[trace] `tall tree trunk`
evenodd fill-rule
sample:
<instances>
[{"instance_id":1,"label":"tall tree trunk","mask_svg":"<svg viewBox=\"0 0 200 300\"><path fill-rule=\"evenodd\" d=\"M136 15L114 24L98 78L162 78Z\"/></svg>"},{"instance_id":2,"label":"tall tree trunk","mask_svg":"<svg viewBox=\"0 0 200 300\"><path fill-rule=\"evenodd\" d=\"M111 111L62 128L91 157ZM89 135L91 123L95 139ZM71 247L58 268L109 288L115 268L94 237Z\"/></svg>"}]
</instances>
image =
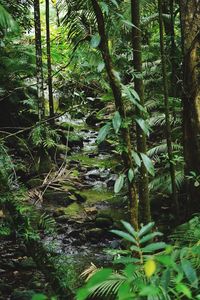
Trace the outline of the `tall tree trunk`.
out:
<instances>
[{"instance_id":1,"label":"tall tree trunk","mask_svg":"<svg viewBox=\"0 0 200 300\"><path fill-rule=\"evenodd\" d=\"M168 151L168 155L170 167L171 182L172 190L173 205L175 205L176 210L177 218L179 218L179 207L177 191L176 184L175 175L176 177L175 171L175 167L173 163L173 156L172 139L171 135L170 114L169 108L168 89L168 82L167 78L166 61L166 57L164 47L164 34L163 29L162 8L162 0L158 0L159 20L160 40L161 61L162 67L163 84L164 100L165 111L166 131L167 147Z\"/></svg>"},{"instance_id":2,"label":"tall tree trunk","mask_svg":"<svg viewBox=\"0 0 200 300\"><path fill-rule=\"evenodd\" d=\"M200 2L196 0L185 1L187 0L180 0L181 24L182 34L183 56L183 94L182 98L183 106L183 120L184 142L185 173L186 177L191 170L200 176L200 69L199 65L200 41ZM200 187L194 187L194 181L188 181L188 196L190 203L190 212L198 211L200 207Z\"/></svg>"},{"instance_id":3,"label":"tall tree trunk","mask_svg":"<svg viewBox=\"0 0 200 300\"><path fill-rule=\"evenodd\" d=\"M41 36L41 30L40 11L40 4L39 0L34 0L34 15L35 35L35 39L36 59L36 71L37 83L38 103L38 109L39 119L42 119L45 115L45 110L44 93L43 74L42 55Z\"/></svg>"},{"instance_id":4,"label":"tall tree trunk","mask_svg":"<svg viewBox=\"0 0 200 300\"><path fill-rule=\"evenodd\" d=\"M140 7L139 0L131 0L131 8L132 22L135 27L132 27L132 39L133 57L133 61L134 69L138 76L134 76L134 88L138 94L140 98L140 102L143 107L144 105L144 88L142 76L142 62L141 41L140 18ZM148 177L148 173L143 163L140 169L139 192L139 206L140 220L145 224L150 222L151 216L150 208L149 193L148 184L149 182ZM137 134L137 148L138 152L146 153L147 148L146 143L146 138L145 134L138 124L136 128ZM137 109L136 113L142 118L144 117L141 111Z\"/></svg>"},{"instance_id":5,"label":"tall tree trunk","mask_svg":"<svg viewBox=\"0 0 200 300\"><path fill-rule=\"evenodd\" d=\"M105 65L109 80L110 86L112 90L115 102L115 106L121 117L124 121L126 118L126 114L124 105L122 95L120 83L115 74L113 67L108 45L108 40L105 28L104 16L100 7L97 0L91 0L97 21L99 34L101 38L100 48ZM130 220L132 224L137 231L138 227L138 200L136 188L134 182L130 182L127 175L129 195L130 211L131 217L130 215ZM122 126L121 131L121 137L124 144L125 149L122 154L125 168L128 176L129 169L133 169L133 162L131 152L131 148L130 133L128 128Z\"/></svg>"},{"instance_id":6,"label":"tall tree trunk","mask_svg":"<svg viewBox=\"0 0 200 300\"><path fill-rule=\"evenodd\" d=\"M50 29L49 12L49 0L46 0L46 35L47 53L47 59L48 77L48 84L49 102L49 106L50 118L53 118L54 116L54 107L53 96L52 79L52 74L51 57L51 46L50 33ZM53 124L53 119L51 121Z\"/></svg>"}]
</instances>

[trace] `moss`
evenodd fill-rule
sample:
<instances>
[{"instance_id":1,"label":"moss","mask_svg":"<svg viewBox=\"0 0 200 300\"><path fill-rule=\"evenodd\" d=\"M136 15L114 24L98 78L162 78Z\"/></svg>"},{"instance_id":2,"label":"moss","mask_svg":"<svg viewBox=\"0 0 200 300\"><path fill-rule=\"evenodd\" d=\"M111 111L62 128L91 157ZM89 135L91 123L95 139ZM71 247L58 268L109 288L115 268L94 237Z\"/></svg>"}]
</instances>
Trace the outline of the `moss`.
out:
<instances>
[{"instance_id":1,"label":"moss","mask_svg":"<svg viewBox=\"0 0 200 300\"><path fill-rule=\"evenodd\" d=\"M73 216L71 217L80 216L84 211L83 206L77 203L73 203L66 208L62 208L63 213L66 215Z\"/></svg>"},{"instance_id":2,"label":"moss","mask_svg":"<svg viewBox=\"0 0 200 300\"><path fill-rule=\"evenodd\" d=\"M98 190L94 190L90 189L92 190L82 190L84 191L80 192L80 195L86 197L87 201L86 200L86 205L88 204L92 204L103 201L113 200L113 193L105 190L97 191Z\"/></svg>"},{"instance_id":3,"label":"moss","mask_svg":"<svg viewBox=\"0 0 200 300\"><path fill-rule=\"evenodd\" d=\"M75 154L69 157L70 160L74 160L78 161L83 165L95 167L100 168L106 167L107 168L114 168L117 164L117 160L109 158L110 159L102 159L102 160L98 157L91 158L86 155L82 154Z\"/></svg>"}]
</instances>

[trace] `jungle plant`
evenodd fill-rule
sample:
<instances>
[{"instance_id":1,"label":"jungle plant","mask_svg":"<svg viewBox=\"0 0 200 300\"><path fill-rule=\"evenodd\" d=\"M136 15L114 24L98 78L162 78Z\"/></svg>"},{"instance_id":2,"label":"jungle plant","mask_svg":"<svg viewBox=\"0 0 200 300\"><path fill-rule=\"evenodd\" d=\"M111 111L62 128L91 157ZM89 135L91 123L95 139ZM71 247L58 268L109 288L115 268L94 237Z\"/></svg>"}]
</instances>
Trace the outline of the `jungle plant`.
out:
<instances>
[{"instance_id":1,"label":"jungle plant","mask_svg":"<svg viewBox=\"0 0 200 300\"><path fill-rule=\"evenodd\" d=\"M171 246L157 240L163 235L159 232L153 231L154 223L152 222L142 227L139 231L135 231L129 223L122 221L125 230L112 230L113 233L122 238L127 242L127 250L109 250L108 253L114 255L113 268L104 268L99 270L89 279L84 287L78 290L77 296L76 300L94 299L91 297L100 297L100 299L115 299L119 300L144 299L152 300L157 299L198 299L200 298L198 291L198 283L199 279L197 274L197 270L193 267L193 261L190 256L199 257L200 251L200 247L196 244L190 247L185 247L181 249L175 246Z\"/></svg>"}]
</instances>

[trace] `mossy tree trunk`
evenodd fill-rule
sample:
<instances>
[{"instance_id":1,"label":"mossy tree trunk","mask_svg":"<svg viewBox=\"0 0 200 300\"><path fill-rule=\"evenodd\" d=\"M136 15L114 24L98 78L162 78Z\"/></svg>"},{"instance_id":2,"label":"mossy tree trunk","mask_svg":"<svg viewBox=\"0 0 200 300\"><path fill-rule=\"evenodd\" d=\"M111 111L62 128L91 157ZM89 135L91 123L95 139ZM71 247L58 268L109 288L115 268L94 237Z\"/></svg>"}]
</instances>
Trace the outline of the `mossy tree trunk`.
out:
<instances>
[{"instance_id":1,"label":"mossy tree trunk","mask_svg":"<svg viewBox=\"0 0 200 300\"><path fill-rule=\"evenodd\" d=\"M185 1L187 0L181 0L180 3L182 37L183 53L183 93L182 97L183 107L183 123L184 145L185 171L186 176L192 171L196 173L197 176L200 175L200 68L199 64L200 52L200 2L196 0ZM187 188L188 204L187 211L193 212L200 208L200 187L195 187L193 179L187 183Z\"/></svg>"},{"instance_id":2,"label":"mossy tree trunk","mask_svg":"<svg viewBox=\"0 0 200 300\"><path fill-rule=\"evenodd\" d=\"M119 81L116 76L113 68L111 56L109 50L108 43L108 39L105 28L104 16L100 7L97 0L91 0L93 8L96 18L98 27L98 31L101 39L100 44L100 48L109 80L110 86L112 90L115 102L115 106L121 117L123 121L126 119L126 114L122 96L121 86ZM133 162L132 158L131 149L130 133L128 127L121 127L121 138L124 145L124 150L122 154L123 159L125 168L128 176L129 169L133 169ZM130 182L127 175L128 185L129 196L130 210L131 215L130 220L132 224L137 231L138 227L138 199L137 194L136 187L133 181Z\"/></svg>"},{"instance_id":3,"label":"mossy tree trunk","mask_svg":"<svg viewBox=\"0 0 200 300\"><path fill-rule=\"evenodd\" d=\"M45 115L45 111L44 92L43 71L42 56L41 36L41 30L40 11L40 1L38 0L34 0L34 19L35 35L35 39L36 59L36 73L37 83L38 103L38 111L39 119L41 120Z\"/></svg>"},{"instance_id":4,"label":"mossy tree trunk","mask_svg":"<svg viewBox=\"0 0 200 300\"><path fill-rule=\"evenodd\" d=\"M52 79L52 75L51 56L51 45L50 32L50 28L49 9L49 0L46 0L46 36L47 54L47 60L48 78L48 85L49 103L49 108L50 118L54 118L54 107L53 94ZM54 120L52 119L50 123L54 123Z\"/></svg>"},{"instance_id":5,"label":"mossy tree trunk","mask_svg":"<svg viewBox=\"0 0 200 300\"><path fill-rule=\"evenodd\" d=\"M179 207L177 191L176 182L176 178L175 167L173 161L173 157L172 138L171 134L170 113L169 107L168 86L167 72L166 63L166 56L164 46L164 34L163 27L162 6L162 0L158 0L159 20L160 41L161 63L162 67L163 85L164 104L165 108L165 116L166 128L165 126L166 134L167 146L169 163L171 180L172 192L173 205L175 206L177 218L179 218Z\"/></svg>"},{"instance_id":6,"label":"mossy tree trunk","mask_svg":"<svg viewBox=\"0 0 200 300\"><path fill-rule=\"evenodd\" d=\"M135 25L132 28L132 37L133 59L133 64L136 75L134 78L134 88L138 94L140 98L140 104L144 107L144 88L142 76L142 62L141 41L140 18L140 5L139 0L131 0L131 7L132 23ZM148 184L149 182L148 177L148 173L143 163L140 169L139 192L139 206L140 220L145 224L150 222L151 216L150 208L149 193ZM137 148L138 152L142 152L142 153L146 154L147 149L146 142L146 136L144 132L138 124L136 128L137 136ZM144 118L143 112L137 109L136 114L142 118Z\"/></svg>"}]
</instances>

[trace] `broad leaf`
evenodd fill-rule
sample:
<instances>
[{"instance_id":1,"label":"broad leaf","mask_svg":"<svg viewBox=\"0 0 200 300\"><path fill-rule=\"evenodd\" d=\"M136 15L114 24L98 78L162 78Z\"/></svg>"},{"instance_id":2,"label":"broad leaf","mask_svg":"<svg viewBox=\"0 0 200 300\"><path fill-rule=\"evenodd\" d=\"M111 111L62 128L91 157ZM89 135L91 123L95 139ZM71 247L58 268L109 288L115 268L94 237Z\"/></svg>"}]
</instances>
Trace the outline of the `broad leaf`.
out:
<instances>
[{"instance_id":1,"label":"broad leaf","mask_svg":"<svg viewBox=\"0 0 200 300\"><path fill-rule=\"evenodd\" d=\"M182 259L181 262L182 267L185 274L190 283L191 283L192 287L198 288L198 280L196 272L191 263L191 262L186 259Z\"/></svg>"},{"instance_id":2,"label":"broad leaf","mask_svg":"<svg viewBox=\"0 0 200 300\"><path fill-rule=\"evenodd\" d=\"M135 237L137 236L137 233L134 229L131 224L125 221L121 221L121 222L125 228L129 233Z\"/></svg>"},{"instance_id":3,"label":"broad leaf","mask_svg":"<svg viewBox=\"0 0 200 300\"><path fill-rule=\"evenodd\" d=\"M105 66L105 64L106 63L102 62L98 64L97 70L100 74L101 73Z\"/></svg>"},{"instance_id":4,"label":"broad leaf","mask_svg":"<svg viewBox=\"0 0 200 300\"><path fill-rule=\"evenodd\" d=\"M147 243L146 242L153 239L157 236L162 236L163 234L159 232L155 232L151 233L147 235L144 236L140 241L141 245L143 243Z\"/></svg>"},{"instance_id":5,"label":"broad leaf","mask_svg":"<svg viewBox=\"0 0 200 300\"><path fill-rule=\"evenodd\" d=\"M147 247L142 248L142 250L144 253L153 252L158 250L165 249L167 245L165 244L167 243L161 242L156 242L158 243L153 243L149 245L145 246Z\"/></svg>"},{"instance_id":6,"label":"broad leaf","mask_svg":"<svg viewBox=\"0 0 200 300\"><path fill-rule=\"evenodd\" d=\"M140 127L147 136L149 136L149 128L147 123L144 119L140 118L135 118L135 120Z\"/></svg>"},{"instance_id":7,"label":"broad leaf","mask_svg":"<svg viewBox=\"0 0 200 300\"><path fill-rule=\"evenodd\" d=\"M139 232L138 231L138 236L141 238L143 236L147 233L151 231L151 230L155 224L154 222L151 222L141 228Z\"/></svg>"},{"instance_id":8,"label":"broad leaf","mask_svg":"<svg viewBox=\"0 0 200 300\"><path fill-rule=\"evenodd\" d=\"M148 172L153 176L155 175L154 167L152 162L150 158L145 154L144 153L140 153L142 160Z\"/></svg>"},{"instance_id":9,"label":"broad leaf","mask_svg":"<svg viewBox=\"0 0 200 300\"><path fill-rule=\"evenodd\" d=\"M125 239L125 240L129 240L127 241L137 244L136 239L135 241L134 237L127 233L119 230L111 230L111 232Z\"/></svg>"},{"instance_id":10,"label":"broad leaf","mask_svg":"<svg viewBox=\"0 0 200 300\"><path fill-rule=\"evenodd\" d=\"M99 35L100 34L96 34L92 36L90 43L93 48L97 48L99 46L101 39Z\"/></svg>"},{"instance_id":11,"label":"broad leaf","mask_svg":"<svg viewBox=\"0 0 200 300\"><path fill-rule=\"evenodd\" d=\"M110 130L110 123L107 123L107 124L103 126L100 130L97 138L97 142L100 143L103 141L104 141Z\"/></svg>"},{"instance_id":12,"label":"broad leaf","mask_svg":"<svg viewBox=\"0 0 200 300\"><path fill-rule=\"evenodd\" d=\"M115 182L114 188L114 192L117 193L119 193L122 188L124 184L124 176L125 178L124 174L121 174L117 179Z\"/></svg>"},{"instance_id":13,"label":"broad leaf","mask_svg":"<svg viewBox=\"0 0 200 300\"><path fill-rule=\"evenodd\" d=\"M137 166L140 167L141 165L141 160L138 154L136 153L138 152L132 151L132 156Z\"/></svg>"},{"instance_id":14,"label":"broad leaf","mask_svg":"<svg viewBox=\"0 0 200 300\"><path fill-rule=\"evenodd\" d=\"M132 168L130 168L128 172L128 178L131 183L134 177L134 172Z\"/></svg>"},{"instance_id":15,"label":"broad leaf","mask_svg":"<svg viewBox=\"0 0 200 300\"><path fill-rule=\"evenodd\" d=\"M116 133L118 133L121 125L122 121L121 117L118 111L116 111L112 120L113 127Z\"/></svg>"}]
</instances>

